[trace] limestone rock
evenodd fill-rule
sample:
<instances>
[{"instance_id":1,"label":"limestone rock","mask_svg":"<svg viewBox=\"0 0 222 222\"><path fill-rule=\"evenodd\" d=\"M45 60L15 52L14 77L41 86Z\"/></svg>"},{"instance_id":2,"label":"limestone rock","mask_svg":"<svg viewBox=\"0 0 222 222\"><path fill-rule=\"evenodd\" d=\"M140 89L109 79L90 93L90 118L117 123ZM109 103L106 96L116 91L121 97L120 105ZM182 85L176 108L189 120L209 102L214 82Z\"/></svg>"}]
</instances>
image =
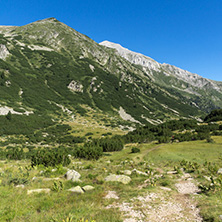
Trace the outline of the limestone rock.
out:
<instances>
[{"instance_id":1,"label":"limestone rock","mask_svg":"<svg viewBox=\"0 0 222 222\"><path fill-rule=\"evenodd\" d=\"M122 172L126 175L131 175L133 173L129 170L125 170Z\"/></svg>"},{"instance_id":2,"label":"limestone rock","mask_svg":"<svg viewBox=\"0 0 222 222\"><path fill-rule=\"evenodd\" d=\"M25 187L24 184L19 184L21 185L17 185L14 187L19 188L24 188Z\"/></svg>"},{"instance_id":3,"label":"limestone rock","mask_svg":"<svg viewBox=\"0 0 222 222\"><path fill-rule=\"evenodd\" d=\"M85 191L85 192L90 191L96 188L94 188L94 187L90 185L87 185L81 188Z\"/></svg>"},{"instance_id":4,"label":"limestone rock","mask_svg":"<svg viewBox=\"0 0 222 222\"><path fill-rule=\"evenodd\" d=\"M65 178L68 180L72 180L74 182L78 182L81 180L79 179L81 176L77 171L73 170L68 170L66 174L65 173Z\"/></svg>"},{"instance_id":5,"label":"limestone rock","mask_svg":"<svg viewBox=\"0 0 222 222\"><path fill-rule=\"evenodd\" d=\"M136 174L148 176L148 174L144 172L140 171L136 169L134 169L133 168L132 173L136 173Z\"/></svg>"},{"instance_id":6,"label":"limestone rock","mask_svg":"<svg viewBox=\"0 0 222 222\"><path fill-rule=\"evenodd\" d=\"M49 193L50 191L50 189L49 188L45 188L43 189L39 189L27 190L27 194L38 193L43 193L41 192L45 193Z\"/></svg>"},{"instance_id":7,"label":"limestone rock","mask_svg":"<svg viewBox=\"0 0 222 222\"><path fill-rule=\"evenodd\" d=\"M177 171L168 171L167 173L168 175L173 174L177 174Z\"/></svg>"},{"instance_id":8,"label":"limestone rock","mask_svg":"<svg viewBox=\"0 0 222 222\"><path fill-rule=\"evenodd\" d=\"M83 92L83 85L78 82L77 82L73 80L69 83L68 88L69 89L73 92Z\"/></svg>"},{"instance_id":9,"label":"limestone rock","mask_svg":"<svg viewBox=\"0 0 222 222\"><path fill-rule=\"evenodd\" d=\"M217 174L222 174L222 168L220 168L217 172Z\"/></svg>"},{"instance_id":10,"label":"limestone rock","mask_svg":"<svg viewBox=\"0 0 222 222\"><path fill-rule=\"evenodd\" d=\"M105 178L105 181L118 182L120 182L124 184L128 184L131 180L132 179L128 176L124 175L118 175L112 174L108 176Z\"/></svg>"},{"instance_id":11,"label":"limestone rock","mask_svg":"<svg viewBox=\"0 0 222 222\"><path fill-rule=\"evenodd\" d=\"M119 199L119 198L116 192L114 191L108 191L107 195L103 198L108 199Z\"/></svg>"},{"instance_id":12,"label":"limestone rock","mask_svg":"<svg viewBox=\"0 0 222 222\"><path fill-rule=\"evenodd\" d=\"M76 193L80 193L80 194L84 193L83 189L79 186L78 186L71 188L67 191L70 191Z\"/></svg>"},{"instance_id":13,"label":"limestone rock","mask_svg":"<svg viewBox=\"0 0 222 222\"><path fill-rule=\"evenodd\" d=\"M5 60L10 53L9 52L5 45L0 44L0 59Z\"/></svg>"}]
</instances>

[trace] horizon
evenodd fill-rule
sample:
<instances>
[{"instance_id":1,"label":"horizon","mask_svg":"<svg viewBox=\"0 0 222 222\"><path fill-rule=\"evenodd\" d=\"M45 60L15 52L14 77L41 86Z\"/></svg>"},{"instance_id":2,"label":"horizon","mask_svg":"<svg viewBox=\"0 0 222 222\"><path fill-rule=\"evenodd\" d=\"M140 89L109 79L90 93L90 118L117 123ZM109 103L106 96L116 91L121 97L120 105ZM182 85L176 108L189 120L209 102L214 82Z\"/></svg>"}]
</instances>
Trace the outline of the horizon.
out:
<instances>
[{"instance_id":1,"label":"horizon","mask_svg":"<svg viewBox=\"0 0 222 222\"><path fill-rule=\"evenodd\" d=\"M0 16L0 21L2 26L22 26L31 23L35 21L53 17L71 27L81 33L86 35L98 43L107 40L119 44L125 48L152 58L159 63L167 63L209 79L218 81L222 81L221 73L222 45L220 42L222 36L222 32L219 28L222 21L222 16L220 12L222 8L222 2L215 0L209 2L205 0L201 1L201 4L190 0L177 2L176 0L169 2L165 2L158 0L154 2L149 0L137 3L134 1L125 5L126 1L107 1L105 6L101 0L94 1L93 3L88 0L83 2L71 1L69 0L62 4L61 0L43 2L43 1L35 1L31 3L27 1L19 1L12 0L15 4L3 2L3 12Z\"/></svg>"}]
</instances>

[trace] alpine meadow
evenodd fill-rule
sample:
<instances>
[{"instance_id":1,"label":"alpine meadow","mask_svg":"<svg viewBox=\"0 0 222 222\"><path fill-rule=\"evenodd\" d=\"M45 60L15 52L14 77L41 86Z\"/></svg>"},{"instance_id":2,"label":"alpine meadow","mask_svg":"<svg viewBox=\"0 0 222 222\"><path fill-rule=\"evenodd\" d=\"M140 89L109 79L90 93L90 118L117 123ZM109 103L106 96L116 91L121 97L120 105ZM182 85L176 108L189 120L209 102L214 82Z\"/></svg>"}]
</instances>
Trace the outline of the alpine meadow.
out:
<instances>
[{"instance_id":1,"label":"alpine meadow","mask_svg":"<svg viewBox=\"0 0 222 222\"><path fill-rule=\"evenodd\" d=\"M19 221L82 222L191 221L222 221L222 82L211 80L169 64L161 64L149 57L129 50L116 43L105 41L98 43L54 18L48 18L22 26L0 26L0 196L1 200L0 211L0 221Z\"/></svg>"}]
</instances>

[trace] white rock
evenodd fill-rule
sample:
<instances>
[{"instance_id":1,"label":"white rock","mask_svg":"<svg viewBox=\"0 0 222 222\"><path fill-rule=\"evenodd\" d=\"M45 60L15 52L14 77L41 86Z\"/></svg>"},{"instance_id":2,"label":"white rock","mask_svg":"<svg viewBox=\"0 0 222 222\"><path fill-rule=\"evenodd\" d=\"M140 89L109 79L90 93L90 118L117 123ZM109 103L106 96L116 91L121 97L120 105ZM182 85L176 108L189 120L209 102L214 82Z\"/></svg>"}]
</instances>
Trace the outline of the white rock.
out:
<instances>
[{"instance_id":1,"label":"white rock","mask_svg":"<svg viewBox=\"0 0 222 222\"><path fill-rule=\"evenodd\" d=\"M78 186L71 188L67 191L70 191L76 193L80 193L80 194L84 193L83 189L79 186Z\"/></svg>"},{"instance_id":2,"label":"white rock","mask_svg":"<svg viewBox=\"0 0 222 222\"><path fill-rule=\"evenodd\" d=\"M103 198L108 199L119 199L119 198L116 192L114 191L108 191L107 195Z\"/></svg>"},{"instance_id":3,"label":"white rock","mask_svg":"<svg viewBox=\"0 0 222 222\"><path fill-rule=\"evenodd\" d=\"M90 191L96 188L94 188L94 187L90 185L87 185L81 188L85 191L85 192Z\"/></svg>"},{"instance_id":4,"label":"white rock","mask_svg":"<svg viewBox=\"0 0 222 222\"><path fill-rule=\"evenodd\" d=\"M81 181L78 179L82 176L76 171L74 170L68 170L66 174L65 173L65 178L68 180L72 180L74 182Z\"/></svg>"}]
</instances>

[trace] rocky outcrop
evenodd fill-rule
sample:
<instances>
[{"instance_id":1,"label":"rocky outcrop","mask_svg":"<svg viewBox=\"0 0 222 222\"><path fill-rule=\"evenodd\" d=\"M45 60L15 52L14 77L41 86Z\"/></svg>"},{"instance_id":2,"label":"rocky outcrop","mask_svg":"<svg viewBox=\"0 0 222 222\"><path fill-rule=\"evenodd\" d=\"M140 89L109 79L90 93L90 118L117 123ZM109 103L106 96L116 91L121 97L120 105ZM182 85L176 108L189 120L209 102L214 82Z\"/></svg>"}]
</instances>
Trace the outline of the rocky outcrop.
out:
<instances>
[{"instance_id":1,"label":"rocky outcrop","mask_svg":"<svg viewBox=\"0 0 222 222\"><path fill-rule=\"evenodd\" d=\"M10 54L6 46L2 44L0 44L0 59L5 60Z\"/></svg>"},{"instance_id":2,"label":"rocky outcrop","mask_svg":"<svg viewBox=\"0 0 222 222\"><path fill-rule=\"evenodd\" d=\"M73 80L69 83L68 88L69 89L73 92L83 92L83 85L76 81Z\"/></svg>"}]
</instances>

